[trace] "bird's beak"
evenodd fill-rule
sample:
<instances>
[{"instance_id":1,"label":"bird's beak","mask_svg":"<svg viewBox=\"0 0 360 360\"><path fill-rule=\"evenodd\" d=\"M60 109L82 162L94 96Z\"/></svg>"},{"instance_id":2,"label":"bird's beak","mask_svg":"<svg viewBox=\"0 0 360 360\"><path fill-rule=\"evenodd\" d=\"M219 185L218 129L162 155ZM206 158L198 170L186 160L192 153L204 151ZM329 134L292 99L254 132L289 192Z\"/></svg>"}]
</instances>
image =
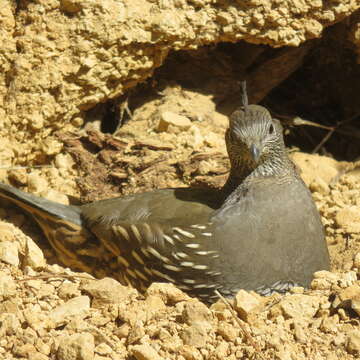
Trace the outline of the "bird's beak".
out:
<instances>
[{"instance_id":1,"label":"bird's beak","mask_svg":"<svg viewBox=\"0 0 360 360\"><path fill-rule=\"evenodd\" d=\"M261 153L259 147L254 144L251 144L250 148L250 152L251 156L255 162L258 162Z\"/></svg>"}]
</instances>

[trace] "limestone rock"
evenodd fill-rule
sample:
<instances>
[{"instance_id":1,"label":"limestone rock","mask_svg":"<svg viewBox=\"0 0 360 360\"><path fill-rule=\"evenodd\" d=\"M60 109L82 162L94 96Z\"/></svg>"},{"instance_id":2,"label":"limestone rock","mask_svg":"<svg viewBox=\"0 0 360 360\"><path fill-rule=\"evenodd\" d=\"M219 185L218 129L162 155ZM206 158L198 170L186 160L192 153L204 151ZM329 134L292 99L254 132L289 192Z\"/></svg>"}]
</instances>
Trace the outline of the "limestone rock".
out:
<instances>
[{"instance_id":1,"label":"limestone rock","mask_svg":"<svg viewBox=\"0 0 360 360\"><path fill-rule=\"evenodd\" d=\"M56 327L65 324L71 317L75 316L83 318L86 316L90 308L90 300L88 296L78 296L57 307L49 314L50 318L54 323Z\"/></svg>"},{"instance_id":2,"label":"limestone rock","mask_svg":"<svg viewBox=\"0 0 360 360\"><path fill-rule=\"evenodd\" d=\"M137 296L137 292L136 290L122 285L114 279L110 278L105 278L97 281L93 281L82 287L83 292L84 291L92 297L92 306L96 308L100 308L106 304L118 304L132 298Z\"/></svg>"},{"instance_id":3,"label":"limestone rock","mask_svg":"<svg viewBox=\"0 0 360 360\"><path fill-rule=\"evenodd\" d=\"M94 347L95 349L94 340L94 335L87 333L81 333L79 334L74 334L69 336L65 336L61 338L57 352L57 360L94 360Z\"/></svg>"},{"instance_id":4,"label":"limestone rock","mask_svg":"<svg viewBox=\"0 0 360 360\"><path fill-rule=\"evenodd\" d=\"M240 290L236 295L235 300L234 307L238 314L239 314L240 318L247 322L252 320L261 309L262 302L260 297L254 294L248 292L244 290Z\"/></svg>"}]
</instances>

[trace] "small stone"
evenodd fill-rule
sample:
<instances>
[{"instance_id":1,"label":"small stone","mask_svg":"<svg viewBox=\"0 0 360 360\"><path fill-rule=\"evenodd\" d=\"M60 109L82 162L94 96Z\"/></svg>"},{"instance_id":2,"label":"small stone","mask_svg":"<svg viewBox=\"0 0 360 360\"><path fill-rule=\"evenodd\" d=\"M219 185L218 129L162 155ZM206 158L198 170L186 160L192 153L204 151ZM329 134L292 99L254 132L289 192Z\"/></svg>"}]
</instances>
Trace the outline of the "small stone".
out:
<instances>
[{"instance_id":1,"label":"small stone","mask_svg":"<svg viewBox=\"0 0 360 360\"><path fill-rule=\"evenodd\" d=\"M37 293L37 298L40 299L48 298L52 296L55 292L55 288L52 284L42 283L40 288L38 292Z\"/></svg>"},{"instance_id":2,"label":"small stone","mask_svg":"<svg viewBox=\"0 0 360 360\"><path fill-rule=\"evenodd\" d=\"M354 284L340 291L335 298L332 304L334 308L341 307L347 309L351 308L352 306L352 302L355 301L360 301L360 285L356 284Z\"/></svg>"},{"instance_id":3,"label":"small stone","mask_svg":"<svg viewBox=\"0 0 360 360\"><path fill-rule=\"evenodd\" d=\"M252 320L260 311L262 306L262 302L260 297L244 290L240 290L235 297L234 307L238 314L241 319L248 322Z\"/></svg>"},{"instance_id":4,"label":"small stone","mask_svg":"<svg viewBox=\"0 0 360 360\"><path fill-rule=\"evenodd\" d=\"M360 207L358 206L349 206L338 211L335 217L335 222L338 227L343 229L348 233L360 233Z\"/></svg>"},{"instance_id":5,"label":"small stone","mask_svg":"<svg viewBox=\"0 0 360 360\"><path fill-rule=\"evenodd\" d=\"M61 299L67 300L77 296L80 296L81 294L80 290L77 288L79 287L78 284L68 282L64 282L58 289L58 294Z\"/></svg>"},{"instance_id":6,"label":"small stone","mask_svg":"<svg viewBox=\"0 0 360 360\"><path fill-rule=\"evenodd\" d=\"M75 334L68 336L64 336L60 339L59 346L57 350L57 360L92 360L94 357L94 347L95 349L94 340L94 335L87 333L81 333L79 334Z\"/></svg>"},{"instance_id":7,"label":"small stone","mask_svg":"<svg viewBox=\"0 0 360 360\"><path fill-rule=\"evenodd\" d=\"M48 200L65 205L69 205L70 203L68 196L53 189L47 189L39 193L39 197L40 196L47 199Z\"/></svg>"},{"instance_id":8,"label":"small stone","mask_svg":"<svg viewBox=\"0 0 360 360\"><path fill-rule=\"evenodd\" d=\"M136 321L135 325L131 328L128 336L127 343L129 344L133 344L139 341L145 334L144 326L142 321Z\"/></svg>"},{"instance_id":9,"label":"small stone","mask_svg":"<svg viewBox=\"0 0 360 360\"><path fill-rule=\"evenodd\" d=\"M14 355L18 357L24 357L28 359L30 354L36 352L36 348L31 344L26 344L19 346L15 346L12 352L13 352Z\"/></svg>"},{"instance_id":10,"label":"small stone","mask_svg":"<svg viewBox=\"0 0 360 360\"><path fill-rule=\"evenodd\" d=\"M165 111L160 114L160 119L157 127L157 131L161 132L168 131L170 126L171 126L172 129L177 129L180 131L184 131L188 130L191 126L192 124L190 120L186 117L181 115L179 115L170 111Z\"/></svg>"},{"instance_id":11,"label":"small stone","mask_svg":"<svg viewBox=\"0 0 360 360\"><path fill-rule=\"evenodd\" d=\"M108 344L104 343L100 343L100 344L96 346L95 350L95 354L96 353L100 355L110 355L112 353L112 349L111 348Z\"/></svg>"},{"instance_id":12,"label":"small stone","mask_svg":"<svg viewBox=\"0 0 360 360\"><path fill-rule=\"evenodd\" d=\"M72 158L70 154L65 154L59 153L61 154L57 154L55 158L55 166L59 169L65 169L67 170L72 168L74 164L74 160Z\"/></svg>"},{"instance_id":13,"label":"small stone","mask_svg":"<svg viewBox=\"0 0 360 360\"><path fill-rule=\"evenodd\" d=\"M355 330L351 332L348 335L346 343L346 350L350 353L354 354L355 355L359 355L360 353L360 330Z\"/></svg>"},{"instance_id":14,"label":"small stone","mask_svg":"<svg viewBox=\"0 0 360 360\"><path fill-rule=\"evenodd\" d=\"M8 172L8 176L9 180L10 180L17 185L21 185L23 186L27 184L28 173L27 173L25 168L22 172L20 169L15 169L17 170L9 170Z\"/></svg>"},{"instance_id":15,"label":"small stone","mask_svg":"<svg viewBox=\"0 0 360 360\"><path fill-rule=\"evenodd\" d=\"M28 188L29 192L38 194L39 193L46 190L48 188L48 184L46 180L42 177L35 173L32 173L28 175Z\"/></svg>"},{"instance_id":16,"label":"small stone","mask_svg":"<svg viewBox=\"0 0 360 360\"><path fill-rule=\"evenodd\" d=\"M62 143L54 138L50 137L43 139L40 145L42 150L45 154L50 156L53 155L60 153L63 147L63 143Z\"/></svg>"},{"instance_id":17,"label":"small stone","mask_svg":"<svg viewBox=\"0 0 360 360\"><path fill-rule=\"evenodd\" d=\"M159 296L150 295L146 298L145 302L150 310L152 312L156 312L161 311L166 309L166 306L164 302Z\"/></svg>"},{"instance_id":18,"label":"small stone","mask_svg":"<svg viewBox=\"0 0 360 360\"><path fill-rule=\"evenodd\" d=\"M314 180L309 186L311 191L313 192L317 192L323 195L325 195L329 194L330 190L329 185L320 177L318 177L314 179Z\"/></svg>"},{"instance_id":19,"label":"small stone","mask_svg":"<svg viewBox=\"0 0 360 360\"><path fill-rule=\"evenodd\" d=\"M278 305L282 312L285 318L285 319L292 318L296 319L303 318L313 318L318 310L320 303L320 298L315 296L304 295L298 294L293 294L295 295L290 295L283 298Z\"/></svg>"},{"instance_id":20,"label":"small stone","mask_svg":"<svg viewBox=\"0 0 360 360\"><path fill-rule=\"evenodd\" d=\"M234 342L238 335L238 330L228 323L223 321L220 321L217 328L217 333L223 337L223 339L229 341Z\"/></svg>"},{"instance_id":21,"label":"small stone","mask_svg":"<svg viewBox=\"0 0 360 360\"><path fill-rule=\"evenodd\" d=\"M215 134L214 132L210 132L205 136L204 141L204 143L210 147L215 148L220 148L222 147L224 143L223 136L219 135L221 134Z\"/></svg>"},{"instance_id":22,"label":"small stone","mask_svg":"<svg viewBox=\"0 0 360 360\"><path fill-rule=\"evenodd\" d=\"M0 337L2 337L6 335L8 336L15 335L19 329L21 325L16 315L15 314L7 313L4 313L0 314Z\"/></svg>"},{"instance_id":23,"label":"small stone","mask_svg":"<svg viewBox=\"0 0 360 360\"><path fill-rule=\"evenodd\" d=\"M4 241L0 242L0 261L2 261L10 265L16 266L16 268L19 264L19 252L18 245L16 242L8 241Z\"/></svg>"},{"instance_id":24,"label":"small stone","mask_svg":"<svg viewBox=\"0 0 360 360\"><path fill-rule=\"evenodd\" d=\"M306 344L307 342L307 337L304 330L304 327L299 324L296 321L294 324L294 336L296 341L302 344Z\"/></svg>"},{"instance_id":25,"label":"small stone","mask_svg":"<svg viewBox=\"0 0 360 360\"><path fill-rule=\"evenodd\" d=\"M181 332L180 336L186 346L187 345L194 346L199 348L205 346L207 339L208 328L203 326L203 323L194 323L196 324L190 326L186 328Z\"/></svg>"},{"instance_id":26,"label":"small stone","mask_svg":"<svg viewBox=\"0 0 360 360\"><path fill-rule=\"evenodd\" d=\"M335 346L340 346L344 345L346 340L345 335L344 333L339 333L337 334L333 337L332 342Z\"/></svg>"},{"instance_id":27,"label":"small stone","mask_svg":"<svg viewBox=\"0 0 360 360\"><path fill-rule=\"evenodd\" d=\"M30 360L48 360L49 358L49 357L39 352L35 351L36 352L33 352L29 354L28 355L27 359Z\"/></svg>"},{"instance_id":28,"label":"small stone","mask_svg":"<svg viewBox=\"0 0 360 360\"><path fill-rule=\"evenodd\" d=\"M115 331L115 335L120 338L118 339L126 338L128 337L130 332L131 326L127 323L126 323L122 325Z\"/></svg>"},{"instance_id":29,"label":"small stone","mask_svg":"<svg viewBox=\"0 0 360 360\"><path fill-rule=\"evenodd\" d=\"M78 296L78 297L71 299L65 303L55 308L49 315L50 319L54 322L56 327L63 325L72 317L75 316L83 318L87 315L90 308L90 300L88 296Z\"/></svg>"},{"instance_id":30,"label":"small stone","mask_svg":"<svg viewBox=\"0 0 360 360\"><path fill-rule=\"evenodd\" d=\"M206 305L197 300L193 300L195 301L190 301L185 303L184 308L182 314L182 320L188 324L191 325L197 323L205 323L211 327L211 326L210 322L213 320L213 316L211 312Z\"/></svg>"},{"instance_id":31,"label":"small stone","mask_svg":"<svg viewBox=\"0 0 360 360\"><path fill-rule=\"evenodd\" d=\"M0 272L0 296L3 300L6 299L13 297L16 293L16 284L14 280L11 277Z\"/></svg>"},{"instance_id":32,"label":"small stone","mask_svg":"<svg viewBox=\"0 0 360 360\"><path fill-rule=\"evenodd\" d=\"M25 249L24 262L24 266L29 266L36 270L44 268L46 265L46 261L44 257L44 255L42 251L38 246L31 238L27 237L26 238Z\"/></svg>"},{"instance_id":33,"label":"small stone","mask_svg":"<svg viewBox=\"0 0 360 360\"><path fill-rule=\"evenodd\" d=\"M146 291L146 296L153 295L159 296L164 302L165 304L172 305L182 301L188 300L191 298L190 297L179 289L174 285L170 283L152 283Z\"/></svg>"},{"instance_id":34,"label":"small stone","mask_svg":"<svg viewBox=\"0 0 360 360\"><path fill-rule=\"evenodd\" d=\"M194 346L184 345L180 350L180 352L184 358L186 360L202 360L204 359L202 355L199 350L195 347Z\"/></svg>"},{"instance_id":35,"label":"small stone","mask_svg":"<svg viewBox=\"0 0 360 360\"><path fill-rule=\"evenodd\" d=\"M118 304L124 302L133 298L137 296L138 294L137 290L129 287L124 286L114 279L110 278L105 278L100 280L96 280L82 286L82 290L87 293L92 297L92 307L97 308L102 308L106 304Z\"/></svg>"},{"instance_id":36,"label":"small stone","mask_svg":"<svg viewBox=\"0 0 360 360\"><path fill-rule=\"evenodd\" d=\"M326 333L333 333L333 334L337 333L337 326L339 322L339 317L336 313L334 316L330 317L325 317L322 321L322 322L319 329Z\"/></svg>"},{"instance_id":37,"label":"small stone","mask_svg":"<svg viewBox=\"0 0 360 360\"><path fill-rule=\"evenodd\" d=\"M143 344L141 345L136 345L132 347L131 352L134 357L138 360L163 360L163 359L157 352L154 348L147 344Z\"/></svg>"}]
</instances>

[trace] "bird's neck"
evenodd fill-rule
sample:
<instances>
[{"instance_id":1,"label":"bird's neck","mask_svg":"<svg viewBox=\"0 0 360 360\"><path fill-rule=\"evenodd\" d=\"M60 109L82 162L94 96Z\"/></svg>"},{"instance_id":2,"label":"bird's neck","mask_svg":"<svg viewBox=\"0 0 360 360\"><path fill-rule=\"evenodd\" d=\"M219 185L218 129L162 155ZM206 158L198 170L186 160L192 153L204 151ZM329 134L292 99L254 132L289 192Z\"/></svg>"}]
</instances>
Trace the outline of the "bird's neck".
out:
<instances>
[{"instance_id":1,"label":"bird's neck","mask_svg":"<svg viewBox=\"0 0 360 360\"><path fill-rule=\"evenodd\" d=\"M284 156L272 156L256 167L252 163L231 164L230 174L222 190L224 198L226 198L241 185L252 182L256 179L271 177L281 180L287 178L294 173L294 166L288 156L284 154Z\"/></svg>"}]
</instances>

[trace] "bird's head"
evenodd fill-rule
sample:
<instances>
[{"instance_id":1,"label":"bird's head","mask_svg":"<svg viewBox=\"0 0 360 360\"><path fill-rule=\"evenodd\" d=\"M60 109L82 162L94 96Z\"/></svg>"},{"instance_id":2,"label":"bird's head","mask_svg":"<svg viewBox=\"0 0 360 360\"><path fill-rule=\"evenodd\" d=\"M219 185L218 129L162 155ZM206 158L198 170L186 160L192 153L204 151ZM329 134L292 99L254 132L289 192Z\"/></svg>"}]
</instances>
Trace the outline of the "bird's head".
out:
<instances>
[{"instance_id":1,"label":"bird's head","mask_svg":"<svg viewBox=\"0 0 360 360\"><path fill-rule=\"evenodd\" d=\"M282 131L282 127L279 121L272 118L268 110L261 106L255 105L248 105L243 109L239 109L233 112L230 118L229 128L226 133L226 143L230 159L233 166L246 165L249 169L254 169L261 164L274 157L278 157L282 155L284 150L284 145Z\"/></svg>"}]
</instances>

